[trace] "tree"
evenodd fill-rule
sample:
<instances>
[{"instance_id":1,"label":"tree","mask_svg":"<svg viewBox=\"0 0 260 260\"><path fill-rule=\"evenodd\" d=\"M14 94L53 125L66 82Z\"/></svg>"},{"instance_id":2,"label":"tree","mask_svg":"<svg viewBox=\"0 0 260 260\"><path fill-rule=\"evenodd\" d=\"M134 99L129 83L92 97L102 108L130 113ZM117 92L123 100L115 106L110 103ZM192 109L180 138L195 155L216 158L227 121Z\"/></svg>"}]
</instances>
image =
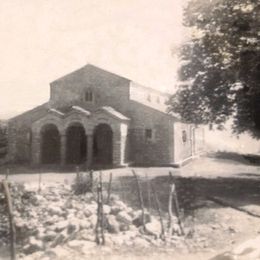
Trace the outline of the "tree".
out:
<instances>
[{"instance_id":1,"label":"tree","mask_svg":"<svg viewBox=\"0 0 260 260\"><path fill-rule=\"evenodd\" d=\"M179 73L179 78L182 83L177 91L170 100L170 110L178 114L187 121L198 124L202 123L215 125L221 130L228 119L233 118L233 131L238 134L247 131L251 133L253 137L260 137L260 45L259 41L260 35L259 31L260 25L260 5L257 0L190 0L184 10L184 25L192 32L192 36L182 47L180 51L180 58L182 62Z\"/></svg>"}]
</instances>

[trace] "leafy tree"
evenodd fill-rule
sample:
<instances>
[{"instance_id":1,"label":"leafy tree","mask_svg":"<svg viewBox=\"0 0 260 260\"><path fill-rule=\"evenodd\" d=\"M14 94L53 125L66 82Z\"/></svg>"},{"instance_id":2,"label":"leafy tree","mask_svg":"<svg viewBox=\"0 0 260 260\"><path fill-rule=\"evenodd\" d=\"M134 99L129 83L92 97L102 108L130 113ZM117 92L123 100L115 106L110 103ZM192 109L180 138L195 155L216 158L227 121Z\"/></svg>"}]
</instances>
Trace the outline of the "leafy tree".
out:
<instances>
[{"instance_id":1,"label":"leafy tree","mask_svg":"<svg viewBox=\"0 0 260 260\"><path fill-rule=\"evenodd\" d=\"M182 83L177 91L170 100L170 110L173 111L189 122L217 125L218 129L222 129L225 123L229 118L233 118L233 131L238 134L247 131L251 133L253 137L260 137L260 45L259 41L260 35L260 5L258 0L213 0L209 1L201 0L190 0L184 10L184 24L191 32L192 37L183 45L180 51L180 57L182 64L179 73L180 80Z\"/></svg>"}]
</instances>

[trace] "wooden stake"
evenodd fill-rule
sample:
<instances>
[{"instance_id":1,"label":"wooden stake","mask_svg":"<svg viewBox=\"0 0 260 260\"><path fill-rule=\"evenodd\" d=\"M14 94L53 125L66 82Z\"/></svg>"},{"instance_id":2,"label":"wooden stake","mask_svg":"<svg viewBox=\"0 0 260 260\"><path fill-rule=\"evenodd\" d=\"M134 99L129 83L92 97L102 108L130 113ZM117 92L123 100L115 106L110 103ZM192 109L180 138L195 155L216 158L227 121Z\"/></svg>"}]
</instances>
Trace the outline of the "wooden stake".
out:
<instances>
[{"instance_id":1,"label":"wooden stake","mask_svg":"<svg viewBox=\"0 0 260 260\"><path fill-rule=\"evenodd\" d=\"M156 205L157 210L160 218L161 230L161 234L160 236L162 240L165 240L165 229L164 227L162 214L161 207L159 199L157 195L157 192L152 184L151 185L152 191L155 199Z\"/></svg>"},{"instance_id":2,"label":"wooden stake","mask_svg":"<svg viewBox=\"0 0 260 260\"><path fill-rule=\"evenodd\" d=\"M172 194L173 198L174 204L175 213L177 218L179 227L180 227L181 235L185 235L184 229L182 223L180 216L180 212L178 199L177 192L175 185L174 184L174 189ZM174 183L174 178L172 174L172 172L169 172L170 179L171 183Z\"/></svg>"},{"instance_id":3,"label":"wooden stake","mask_svg":"<svg viewBox=\"0 0 260 260\"><path fill-rule=\"evenodd\" d=\"M110 176L109 181L107 195L107 204L109 204L110 200L111 192L112 180L113 176L112 172L110 172Z\"/></svg>"},{"instance_id":4,"label":"wooden stake","mask_svg":"<svg viewBox=\"0 0 260 260\"><path fill-rule=\"evenodd\" d=\"M7 168L5 177L5 181L6 179L7 181L10 174L10 170L11 169Z\"/></svg>"},{"instance_id":5,"label":"wooden stake","mask_svg":"<svg viewBox=\"0 0 260 260\"><path fill-rule=\"evenodd\" d=\"M102 245L105 245L104 227L104 219L103 204L104 204L103 199L103 186L102 177L102 173L101 171L99 176L100 178L100 191L101 195L100 193L101 205L100 204L101 208L100 213L101 215L101 233Z\"/></svg>"},{"instance_id":6,"label":"wooden stake","mask_svg":"<svg viewBox=\"0 0 260 260\"><path fill-rule=\"evenodd\" d=\"M172 234L172 214L173 216L172 211L172 198L175 187L175 185L174 184L170 184L169 194L168 207L168 231L171 236Z\"/></svg>"},{"instance_id":7,"label":"wooden stake","mask_svg":"<svg viewBox=\"0 0 260 260\"><path fill-rule=\"evenodd\" d=\"M11 196L9 190L8 184L5 179L2 182L6 199L7 205L9 222L10 230L10 250L11 260L15 260L16 258L15 241L15 227L13 218L12 203Z\"/></svg>"},{"instance_id":8,"label":"wooden stake","mask_svg":"<svg viewBox=\"0 0 260 260\"><path fill-rule=\"evenodd\" d=\"M142 192L140 183L137 175L133 169L132 172L135 178L137 186L138 192L139 201L141 210L142 210L142 222L144 230L145 231L146 231L145 222L145 214L144 205Z\"/></svg>"},{"instance_id":9,"label":"wooden stake","mask_svg":"<svg viewBox=\"0 0 260 260\"><path fill-rule=\"evenodd\" d=\"M96 242L99 246L100 244L104 245L105 244L104 229L103 203L102 184L102 172L100 172L99 177L99 179L97 191L97 218L96 231L95 229L96 235Z\"/></svg>"},{"instance_id":10,"label":"wooden stake","mask_svg":"<svg viewBox=\"0 0 260 260\"><path fill-rule=\"evenodd\" d=\"M100 230L99 231L100 227L100 183L98 183L97 190L97 219L96 228L95 230L96 238L95 240L98 245L100 244L99 232Z\"/></svg>"},{"instance_id":11,"label":"wooden stake","mask_svg":"<svg viewBox=\"0 0 260 260\"><path fill-rule=\"evenodd\" d=\"M148 209L149 213L151 209L151 186L150 188L151 184L150 186L150 180L148 178L147 171L145 175L146 177L147 189L148 203Z\"/></svg>"},{"instance_id":12,"label":"wooden stake","mask_svg":"<svg viewBox=\"0 0 260 260\"><path fill-rule=\"evenodd\" d=\"M176 215L178 222L179 228L180 226L181 235L185 235L184 229L182 223L180 216L179 204L177 194L176 188L173 193L174 203L174 204Z\"/></svg>"},{"instance_id":13,"label":"wooden stake","mask_svg":"<svg viewBox=\"0 0 260 260\"><path fill-rule=\"evenodd\" d=\"M41 187L42 175L43 174L39 173L38 186L38 192L41 192Z\"/></svg>"},{"instance_id":14,"label":"wooden stake","mask_svg":"<svg viewBox=\"0 0 260 260\"><path fill-rule=\"evenodd\" d=\"M79 183L79 166L76 166L76 182Z\"/></svg>"}]
</instances>

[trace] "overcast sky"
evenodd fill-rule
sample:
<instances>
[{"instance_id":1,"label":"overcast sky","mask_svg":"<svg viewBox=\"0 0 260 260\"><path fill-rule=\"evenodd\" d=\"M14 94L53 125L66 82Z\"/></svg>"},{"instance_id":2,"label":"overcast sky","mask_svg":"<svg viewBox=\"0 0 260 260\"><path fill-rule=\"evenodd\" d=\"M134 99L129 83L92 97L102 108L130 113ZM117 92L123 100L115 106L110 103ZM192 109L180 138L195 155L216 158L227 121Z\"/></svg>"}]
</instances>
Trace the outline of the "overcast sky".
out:
<instances>
[{"instance_id":1,"label":"overcast sky","mask_svg":"<svg viewBox=\"0 0 260 260\"><path fill-rule=\"evenodd\" d=\"M5 118L21 112L48 101L49 95L49 82L83 66L88 62L122 75L145 85L163 90L171 91L176 81L176 72L177 62L171 51L178 47L182 39L183 31L181 24L181 0L68 0L9 0L0 2L0 55L2 63L0 71L0 118Z\"/></svg>"}]
</instances>

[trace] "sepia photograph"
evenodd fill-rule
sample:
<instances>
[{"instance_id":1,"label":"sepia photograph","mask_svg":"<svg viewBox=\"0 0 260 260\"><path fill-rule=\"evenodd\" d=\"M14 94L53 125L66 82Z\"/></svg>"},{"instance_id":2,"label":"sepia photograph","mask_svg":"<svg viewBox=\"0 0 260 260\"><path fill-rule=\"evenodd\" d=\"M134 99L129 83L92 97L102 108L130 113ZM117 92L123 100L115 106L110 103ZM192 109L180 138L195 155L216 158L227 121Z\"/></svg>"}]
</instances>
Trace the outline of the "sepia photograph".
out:
<instances>
[{"instance_id":1,"label":"sepia photograph","mask_svg":"<svg viewBox=\"0 0 260 260\"><path fill-rule=\"evenodd\" d=\"M27 0L0 1L0 55L2 62L0 75L0 260L122 260L169 259L182 260L260 260L260 4L257 0Z\"/></svg>"}]
</instances>

